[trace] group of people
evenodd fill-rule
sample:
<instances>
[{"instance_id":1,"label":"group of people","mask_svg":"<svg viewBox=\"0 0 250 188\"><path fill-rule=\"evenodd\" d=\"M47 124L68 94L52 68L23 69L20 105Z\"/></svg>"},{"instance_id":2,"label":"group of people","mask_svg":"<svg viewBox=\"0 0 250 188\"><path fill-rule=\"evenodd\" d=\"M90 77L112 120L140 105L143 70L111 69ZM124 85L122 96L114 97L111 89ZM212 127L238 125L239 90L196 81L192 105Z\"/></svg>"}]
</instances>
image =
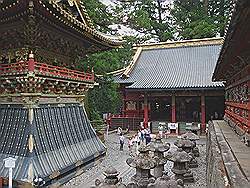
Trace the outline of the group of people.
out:
<instances>
[{"instance_id":1,"label":"group of people","mask_svg":"<svg viewBox=\"0 0 250 188\"><path fill-rule=\"evenodd\" d=\"M134 136L129 137L128 141L128 145L129 151L131 151L134 145L138 146L142 144L146 144L146 145L150 143L151 141L150 129L140 129L142 130L138 130L137 134L133 135ZM118 128L119 139L120 145L120 150L123 151L124 144L125 140L124 136L120 128Z\"/></svg>"}]
</instances>

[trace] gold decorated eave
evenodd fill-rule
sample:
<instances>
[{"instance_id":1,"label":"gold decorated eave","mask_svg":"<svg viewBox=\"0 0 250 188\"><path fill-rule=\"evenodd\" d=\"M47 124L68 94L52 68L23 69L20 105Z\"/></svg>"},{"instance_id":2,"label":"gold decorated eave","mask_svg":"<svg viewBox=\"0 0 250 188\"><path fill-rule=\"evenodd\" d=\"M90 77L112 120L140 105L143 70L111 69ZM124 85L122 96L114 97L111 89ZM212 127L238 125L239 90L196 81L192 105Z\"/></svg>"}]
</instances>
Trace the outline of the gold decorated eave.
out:
<instances>
[{"instance_id":1,"label":"gold decorated eave","mask_svg":"<svg viewBox=\"0 0 250 188\"><path fill-rule=\"evenodd\" d=\"M87 38L93 42L91 43L96 43L102 46L107 48L111 48L120 46L123 42L121 38L107 35L98 31L94 28L92 23L86 11L80 1L76 0L72 0L73 6L77 5L76 8L80 15L81 19L80 19L71 12L64 8L60 4L61 0L42 0L44 1L38 0L2 0L0 3L0 24L13 21L22 17L30 12L30 6L34 4L34 14L38 14L48 20L52 20L56 25L62 27L69 28L65 30L72 30L80 36L82 36L83 40Z\"/></svg>"}]
</instances>

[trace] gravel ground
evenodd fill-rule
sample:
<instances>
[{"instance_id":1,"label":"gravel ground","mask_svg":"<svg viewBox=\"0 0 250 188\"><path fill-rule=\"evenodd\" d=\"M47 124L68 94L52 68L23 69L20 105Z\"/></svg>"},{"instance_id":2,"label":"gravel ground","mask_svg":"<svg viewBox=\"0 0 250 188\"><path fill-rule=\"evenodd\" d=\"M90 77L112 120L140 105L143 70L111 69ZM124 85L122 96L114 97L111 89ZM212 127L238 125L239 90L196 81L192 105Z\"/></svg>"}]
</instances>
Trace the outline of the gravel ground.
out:
<instances>
[{"instance_id":1,"label":"gravel ground","mask_svg":"<svg viewBox=\"0 0 250 188\"><path fill-rule=\"evenodd\" d=\"M122 177L122 182L126 184L130 181L130 177L135 174L135 169L129 167L126 163L126 159L130 157L130 153L127 146L127 139L125 139L125 144L124 151L119 151L119 140L118 135L114 134L110 134L106 140L107 154L102 161L92 168L88 170L82 174L74 178L61 187L68 188L74 187L83 188L88 188L94 185L95 179L103 179L104 177L102 174L106 169L112 166L116 168L120 173L119 177ZM191 169L194 175L195 183L185 184L185 188L197 188L206 187L206 161L205 157L206 153L206 142L203 137L197 144L200 151L200 156L197 160L199 165L198 168ZM165 166L165 170L168 171L169 176L174 174L170 171L173 165L169 160ZM166 140L171 144L171 150L177 149L173 144L176 138L172 137ZM135 148L132 149L135 151Z\"/></svg>"}]
</instances>

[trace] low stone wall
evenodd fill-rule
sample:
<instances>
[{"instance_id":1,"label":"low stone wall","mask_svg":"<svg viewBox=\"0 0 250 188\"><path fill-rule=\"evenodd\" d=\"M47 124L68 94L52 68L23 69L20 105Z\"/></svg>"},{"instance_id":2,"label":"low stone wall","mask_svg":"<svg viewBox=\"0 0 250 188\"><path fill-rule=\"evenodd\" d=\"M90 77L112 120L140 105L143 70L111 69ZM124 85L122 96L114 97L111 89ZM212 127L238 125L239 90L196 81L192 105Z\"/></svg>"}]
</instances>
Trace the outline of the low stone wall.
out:
<instances>
[{"instance_id":1,"label":"low stone wall","mask_svg":"<svg viewBox=\"0 0 250 188\"><path fill-rule=\"evenodd\" d=\"M225 138L224 134L232 134L231 139L233 135L234 137L234 132L228 133L230 132L224 133L225 129L221 130L223 129L219 126L228 126L225 121L218 121L214 122L209 122L209 128L207 138L207 169L206 173L207 177L207 187L212 188L224 187L241 188L249 188L249 183L237 160L237 159L231 149L231 147L228 143L227 139ZM236 137L236 143L238 138Z\"/></svg>"},{"instance_id":2,"label":"low stone wall","mask_svg":"<svg viewBox=\"0 0 250 188\"><path fill-rule=\"evenodd\" d=\"M209 122L207 137L207 150L206 155L207 167L206 171L207 187L212 188L216 188L229 187L228 180L226 173L226 169L225 169L222 157L220 152L219 145L217 141L216 135L215 128L212 122Z\"/></svg>"}]
</instances>

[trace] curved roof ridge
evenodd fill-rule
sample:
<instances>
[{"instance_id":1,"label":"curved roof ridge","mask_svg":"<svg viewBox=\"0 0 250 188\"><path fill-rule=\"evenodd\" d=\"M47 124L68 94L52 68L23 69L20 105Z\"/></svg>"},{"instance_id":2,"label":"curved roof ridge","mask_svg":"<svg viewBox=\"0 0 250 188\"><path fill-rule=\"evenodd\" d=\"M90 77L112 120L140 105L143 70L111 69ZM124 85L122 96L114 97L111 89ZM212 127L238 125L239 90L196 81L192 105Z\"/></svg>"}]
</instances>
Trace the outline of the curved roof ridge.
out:
<instances>
[{"instance_id":1,"label":"curved roof ridge","mask_svg":"<svg viewBox=\"0 0 250 188\"><path fill-rule=\"evenodd\" d=\"M223 44L224 39L222 38L224 37L214 37L216 38L212 38L194 39L188 40L172 41L162 42L146 44L135 45L134 48L136 49L140 47L144 49L158 49L165 48L163 49L170 48L180 47L197 46L210 45Z\"/></svg>"},{"instance_id":2,"label":"curved roof ridge","mask_svg":"<svg viewBox=\"0 0 250 188\"><path fill-rule=\"evenodd\" d=\"M129 75L135 66L136 63L142 51L142 49L143 48L139 47L136 52L134 56L133 55L133 60L131 62L126 68L126 69L121 76L123 78L128 78L129 76Z\"/></svg>"},{"instance_id":3,"label":"curved roof ridge","mask_svg":"<svg viewBox=\"0 0 250 188\"><path fill-rule=\"evenodd\" d=\"M49 0L48 3L50 4L55 8L63 15L67 18L69 22L70 22L74 25L79 26L83 29L88 33L95 36L108 43L112 45L120 46L124 41L118 36L112 36L112 37L95 29L93 24L83 4L78 0L69 0L69 6L74 6L76 7L79 14L80 14L81 20L81 21L61 7L61 5L59 5L60 0L54 1L56 0ZM41 1L38 2L42 3Z\"/></svg>"}]
</instances>

